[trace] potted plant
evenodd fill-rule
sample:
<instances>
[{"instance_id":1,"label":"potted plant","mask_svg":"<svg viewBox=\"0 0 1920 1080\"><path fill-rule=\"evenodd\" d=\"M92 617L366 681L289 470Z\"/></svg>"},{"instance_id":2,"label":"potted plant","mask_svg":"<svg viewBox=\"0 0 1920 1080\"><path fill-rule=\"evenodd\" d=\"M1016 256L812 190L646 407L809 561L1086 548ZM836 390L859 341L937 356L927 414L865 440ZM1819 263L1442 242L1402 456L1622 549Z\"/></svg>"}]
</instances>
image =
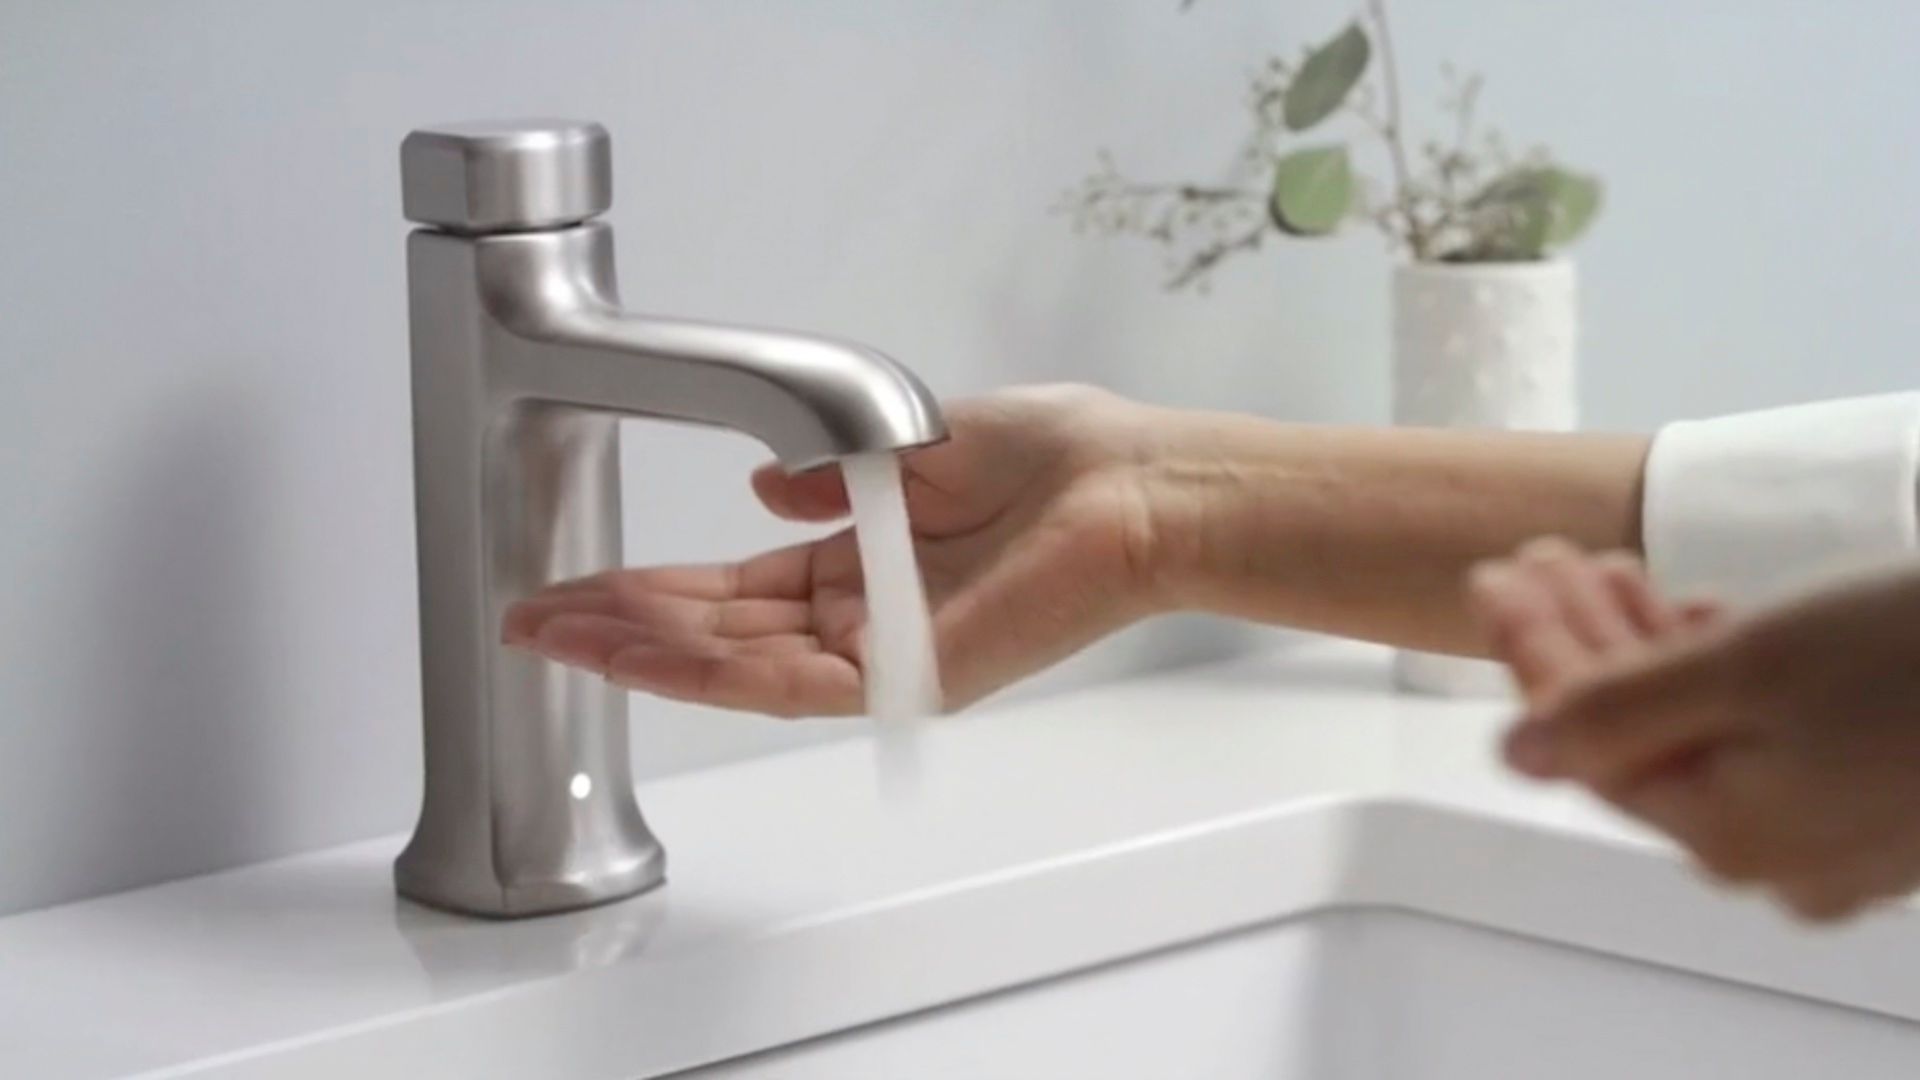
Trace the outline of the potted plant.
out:
<instances>
[{"instance_id":1,"label":"potted plant","mask_svg":"<svg viewBox=\"0 0 1920 1080\"><path fill-rule=\"evenodd\" d=\"M1416 141L1404 127L1399 78L1385 0L1366 0L1349 25L1296 59L1275 56L1253 75L1247 101L1252 130L1223 182L1141 183L1129 178L1102 152L1097 170L1066 195L1061 206L1080 230L1142 237L1163 246L1169 258L1169 289L1202 291L1223 262L1277 240L1328 236L1349 222L1365 222L1383 235L1396 260L1392 283L1392 416L1409 425L1548 430L1569 429L1576 423L1574 268L1560 253L1584 232L1600 207L1599 181L1555 163L1543 149L1516 154L1477 115L1483 80L1443 67L1445 135ZM1477 693L1503 684L1486 665L1404 652L1395 667L1402 686L1437 693ZM1362 156L1385 171L1378 181L1362 168ZM1341 140L1325 134L1338 126L1353 137Z\"/></svg>"}]
</instances>

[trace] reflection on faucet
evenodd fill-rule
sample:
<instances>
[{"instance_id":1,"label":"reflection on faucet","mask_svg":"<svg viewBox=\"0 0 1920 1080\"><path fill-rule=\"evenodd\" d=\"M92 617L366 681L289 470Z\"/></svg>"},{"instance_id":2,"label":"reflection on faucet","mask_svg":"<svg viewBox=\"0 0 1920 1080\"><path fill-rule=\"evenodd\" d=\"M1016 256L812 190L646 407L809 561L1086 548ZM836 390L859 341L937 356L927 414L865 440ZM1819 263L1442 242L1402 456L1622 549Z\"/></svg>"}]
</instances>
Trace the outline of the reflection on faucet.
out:
<instances>
[{"instance_id":1,"label":"reflection on faucet","mask_svg":"<svg viewBox=\"0 0 1920 1080\"><path fill-rule=\"evenodd\" d=\"M623 693L603 681L500 646L497 629L506 604L544 585L617 566L621 553L616 414L723 425L757 437L794 470L859 453L904 449L944 437L939 410L927 390L906 370L872 349L819 337L631 315L618 306L610 228L591 220L611 204L608 134L596 123L524 121L439 127L410 134L402 148L405 211L418 224L408 246L426 766L420 823L394 870L402 894L441 908L502 918L564 911L630 896L663 880L665 859L633 799Z\"/></svg>"}]
</instances>

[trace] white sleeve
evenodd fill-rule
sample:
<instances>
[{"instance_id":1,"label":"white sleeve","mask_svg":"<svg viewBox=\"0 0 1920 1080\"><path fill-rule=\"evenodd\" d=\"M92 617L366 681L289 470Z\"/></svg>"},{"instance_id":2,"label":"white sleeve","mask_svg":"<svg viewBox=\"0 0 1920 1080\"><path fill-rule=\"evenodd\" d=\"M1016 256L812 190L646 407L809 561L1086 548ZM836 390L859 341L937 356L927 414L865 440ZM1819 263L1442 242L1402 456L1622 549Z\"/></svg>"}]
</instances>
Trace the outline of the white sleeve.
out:
<instances>
[{"instance_id":1,"label":"white sleeve","mask_svg":"<svg viewBox=\"0 0 1920 1080\"><path fill-rule=\"evenodd\" d=\"M1656 581L1670 593L1714 595L1739 606L1789 593L1824 575L1920 551L1920 393L1903 393L1810 404L1670 425L1656 435L1646 467L1643 524L1647 562Z\"/></svg>"}]
</instances>

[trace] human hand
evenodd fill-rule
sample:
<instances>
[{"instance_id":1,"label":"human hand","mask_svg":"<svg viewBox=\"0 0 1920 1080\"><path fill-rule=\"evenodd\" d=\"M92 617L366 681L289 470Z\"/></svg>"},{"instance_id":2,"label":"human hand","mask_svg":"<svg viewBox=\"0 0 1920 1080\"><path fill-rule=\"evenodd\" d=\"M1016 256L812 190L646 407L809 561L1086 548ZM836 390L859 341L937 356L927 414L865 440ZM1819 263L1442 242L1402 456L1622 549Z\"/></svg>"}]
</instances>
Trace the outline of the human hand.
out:
<instances>
[{"instance_id":1,"label":"human hand","mask_svg":"<svg viewBox=\"0 0 1920 1080\"><path fill-rule=\"evenodd\" d=\"M1920 886L1920 572L1864 579L1740 620L1728 620L1709 605L1674 606L1655 596L1638 564L1619 555L1594 558L1552 541L1530 545L1517 559L1476 570L1470 589L1498 656L1509 664L1528 703L1528 717L1510 732L1505 751L1513 766L1535 777L1576 781L1683 843L1710 872L1724 880L1763 886L1805 919L1837 919Z\"/></svg>"},{"instance_id":2,"label":"human hand","mask_svg":"<svg viewBox=\"0 0 1920 1080\"><path fill-rule=\"evenodd\" d=\"M952 405L946 410L950 440L906 454L903 471L914 542L932 613L947 708L957 708L1062 658L1157 607L1151 513L1138 476L1145 408L1090 387L1020 388ZM784 716L850 714L862 710L862 635L867 607L854 535L849 530L731 564L618 570L550 587L511 606L503 621L503 640L554 660L601 673L621 685L667 697ZM831 523L849 515L847 492L836 467L789 475L771 464L752 475L753 489L770 511L791 521Z\"/></svg>"}]
</instances>

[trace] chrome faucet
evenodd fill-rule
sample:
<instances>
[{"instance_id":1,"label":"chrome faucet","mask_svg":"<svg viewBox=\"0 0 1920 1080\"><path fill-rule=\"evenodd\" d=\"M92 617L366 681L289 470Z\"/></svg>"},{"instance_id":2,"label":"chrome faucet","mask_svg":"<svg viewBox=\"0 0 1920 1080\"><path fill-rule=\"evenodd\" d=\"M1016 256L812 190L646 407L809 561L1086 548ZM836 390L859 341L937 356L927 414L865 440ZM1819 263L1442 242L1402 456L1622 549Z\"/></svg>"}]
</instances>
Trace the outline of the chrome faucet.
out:
<instances>
[{"instance_id":1,"label":"chrome faucet","mask_svg":"<svg viewBox=\"0 0 1920 1080\"><path fill-rule=\"evenodd\" d=\"M407 240L425 746L425 793L418 826L394 868L399 892L429 905L483 916L520 917L590 906L635 894L664 880L664 854L642 817L631 784L624 692L598 678L501 646L499 625L505 605L545 585L616 566L622 557L617 417L627 415L720 425L758 437L788 469L799 470L863 452L897 450L942 439L944 422L929 391L907 370L873 349L825 338L628 314L616 299L611 229L595 219L611 202L610 138L598 124L540 120L447 125L413 131L402 143L403 214L420 226Z\"/></svg>"}]
</instances>

